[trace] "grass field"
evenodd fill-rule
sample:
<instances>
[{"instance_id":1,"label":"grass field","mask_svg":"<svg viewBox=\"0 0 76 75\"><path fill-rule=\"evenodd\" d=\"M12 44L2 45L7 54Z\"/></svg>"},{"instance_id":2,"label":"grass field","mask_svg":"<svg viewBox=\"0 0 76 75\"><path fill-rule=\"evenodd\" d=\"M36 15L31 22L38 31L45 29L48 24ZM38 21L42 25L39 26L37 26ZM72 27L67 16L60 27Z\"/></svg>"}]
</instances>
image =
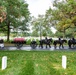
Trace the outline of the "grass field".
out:
<instances>
[{"instance_id":1,"label":"grass field","mask_svg":"<svg viewBox=\"0 0 76 75\"><path fill-rule=\"evenodd\" d=\"M0 75L76 75L76 51L21 51L15 50L17 51L0 51ZM3 56L7 56L8 58L8 65L6 69L5 70L1 70L1 61ZM67 57L67 68L65 69L62 68L61 63L62 55L66 55Z\"/></svg>"}]
</instances>

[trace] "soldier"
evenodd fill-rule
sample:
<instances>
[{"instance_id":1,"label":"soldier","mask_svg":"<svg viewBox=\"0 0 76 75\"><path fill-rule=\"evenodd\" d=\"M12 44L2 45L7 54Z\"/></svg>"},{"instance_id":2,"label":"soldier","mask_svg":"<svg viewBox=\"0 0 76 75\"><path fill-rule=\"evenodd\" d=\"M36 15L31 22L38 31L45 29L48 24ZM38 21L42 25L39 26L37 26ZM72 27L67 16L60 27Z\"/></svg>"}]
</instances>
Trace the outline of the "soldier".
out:
<instances>
[{"instance_id":1,"label":"soldier","mask_svg":"<svg viewBox=\"0 0 76 75\"><path fill-rule=\"evenodd\" d=\"M47 37L45 37L45 42L47 42Z\"/></svg>"}]
</instances>

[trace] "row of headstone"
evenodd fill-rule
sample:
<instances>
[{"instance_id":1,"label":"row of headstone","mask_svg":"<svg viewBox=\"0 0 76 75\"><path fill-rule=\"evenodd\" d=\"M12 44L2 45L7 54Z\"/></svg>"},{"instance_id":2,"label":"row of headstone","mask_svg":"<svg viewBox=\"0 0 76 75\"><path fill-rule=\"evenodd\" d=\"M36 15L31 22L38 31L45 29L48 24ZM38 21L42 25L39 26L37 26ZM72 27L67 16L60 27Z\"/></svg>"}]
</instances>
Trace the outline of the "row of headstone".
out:
<instances>
[{"instance_id":1,"label":"row of headstone","mask_svg":"<svg viewBox=\"0 0 76 75\"><path fill-rule=\"evenodd\" d=\"M7 65L7 56L3 56L5 57L2 57L2 70L6 69ZM65 70L66 68L67 63L66 65L67 62L67 59L65 55L63 55L62 58L62 66Z\"/></svg>"}]
</instances>

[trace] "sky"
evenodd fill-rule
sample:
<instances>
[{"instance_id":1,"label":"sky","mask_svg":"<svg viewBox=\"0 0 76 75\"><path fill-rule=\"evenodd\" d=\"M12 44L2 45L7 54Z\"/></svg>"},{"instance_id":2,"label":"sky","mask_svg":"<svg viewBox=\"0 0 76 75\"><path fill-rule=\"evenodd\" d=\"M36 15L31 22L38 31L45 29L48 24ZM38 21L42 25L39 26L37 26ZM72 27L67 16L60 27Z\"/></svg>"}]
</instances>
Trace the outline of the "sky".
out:
<instances>
[{"instance_id":1,"label":"sky","mask_svg":"<svg viewBox=\"0 0 76 75\"><path fill-rule=\"evenodd\" d=\"M31 16L38 17L38 15L45 15L46 11L47 9L48 11L49 7L52 7L53 8L52 4L53 0L24 0L29 4L28 8L31 14ZM55 33L57 30L53 27L51 27L52 32Z\"/></svg>"},{"instance_id":2,"label":"sky","mask_svg":"<svg viewBox=\"0 0 76 75\"><path fill-rule=\"evenodd\" d=\"M52 7L52 1L54 0L24 0L30 5L28 7L31 14L31 16L37 17L39 14L42 15L44 15L47 9L48 11L49 7Z\"/></svg>"}]
</instances>

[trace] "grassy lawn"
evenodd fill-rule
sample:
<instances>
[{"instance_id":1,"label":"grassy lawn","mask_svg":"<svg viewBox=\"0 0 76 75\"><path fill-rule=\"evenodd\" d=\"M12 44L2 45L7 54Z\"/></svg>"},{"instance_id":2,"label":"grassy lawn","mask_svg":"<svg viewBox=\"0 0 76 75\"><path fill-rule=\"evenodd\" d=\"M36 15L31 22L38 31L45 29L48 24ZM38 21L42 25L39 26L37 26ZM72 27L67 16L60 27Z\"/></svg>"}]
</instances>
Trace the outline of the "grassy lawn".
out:
<instances>
[{"instance_id":1,"label":"grassy lawn","mask_svg":"<svg viewBox=\"0 0 76 75\"><path fill-rule=\"evenodd\" d=\"M76 51L21 51L15 50L17 51L0 51L0 75L76 75ZM3 56L7 56L8 58L8 65L6 69L5 70L1 70L1 60ZM66 55L67 57L67 69L65 70L62 68L61 63L62 55Z\"/></svg>"}]
</instances>

